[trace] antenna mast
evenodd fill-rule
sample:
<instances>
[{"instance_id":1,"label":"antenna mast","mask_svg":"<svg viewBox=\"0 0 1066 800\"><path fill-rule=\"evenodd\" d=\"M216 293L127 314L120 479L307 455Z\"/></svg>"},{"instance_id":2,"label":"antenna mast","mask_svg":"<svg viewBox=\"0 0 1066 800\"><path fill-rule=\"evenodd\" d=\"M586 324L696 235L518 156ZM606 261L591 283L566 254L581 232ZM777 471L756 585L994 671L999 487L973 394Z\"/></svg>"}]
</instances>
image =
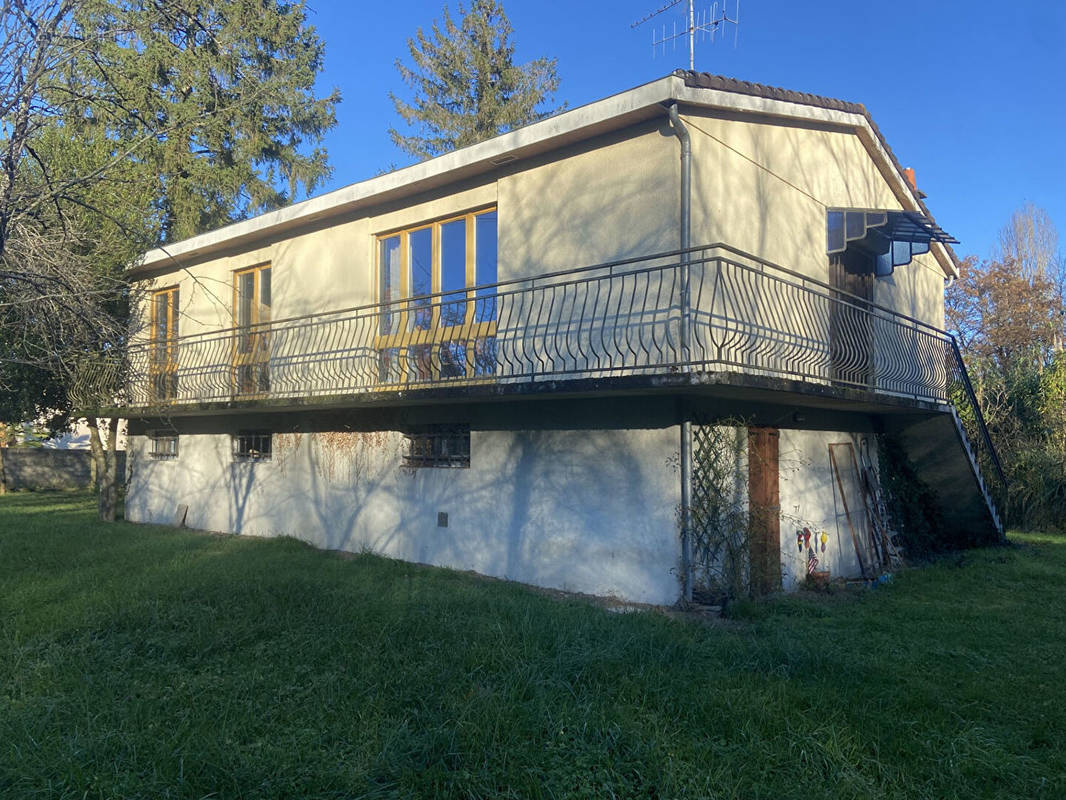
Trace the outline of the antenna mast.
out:
<instances>
[{"instance_id":1,"label":"antenna mast","mask_svg":"<svg viewBox=\"0 0 1066 800\"><path fill-rule=\"evenodd\" d=\"M689 69L695 71L695 47L697 34L708 35L713 43L716 34L722 30L726 24L734 24L734 46L736 46L739 30L739 0L735 0L733 17L729 16L727 8L728 0L722 0L720 9L718 2L714 2L710 9L696 14L694 0L687 0L688 10L687 25L679 31L675 21L672 33L668 34L664 24L660 33L653 32L653 52L662 45L664 52L666 43L687 35L689 42ZM670 0L666 4L630 25L635 28L677 6L686 0Z\"/></svg>"}]
</instances>

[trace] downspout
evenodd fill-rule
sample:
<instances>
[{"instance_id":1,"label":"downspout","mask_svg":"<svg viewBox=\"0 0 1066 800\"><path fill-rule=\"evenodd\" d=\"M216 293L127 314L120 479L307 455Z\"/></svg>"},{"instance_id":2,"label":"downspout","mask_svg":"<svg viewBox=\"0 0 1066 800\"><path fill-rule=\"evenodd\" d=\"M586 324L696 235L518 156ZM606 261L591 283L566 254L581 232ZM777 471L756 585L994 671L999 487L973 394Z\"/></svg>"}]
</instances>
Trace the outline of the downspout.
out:
<instances>
[{"instance_id":1,"label":"downspout","mask_svg":"<svg viewBox=\"0 0 1066 800\"><path fill-rule=\"evenodd\" d=\"M680 225L680 289L681 323L680 338L682 362L686 366L690 364L690 293L689 289L691 210L691 140L687 129L680 117L677 104L673 102L667 108L672 126L681 146ZM692 600L692 466L692 431L691 414L686 400L682 398L681 410L680 443L681 493L681 549L682 601L689 604Z\"/></svg>"}]
</instances>

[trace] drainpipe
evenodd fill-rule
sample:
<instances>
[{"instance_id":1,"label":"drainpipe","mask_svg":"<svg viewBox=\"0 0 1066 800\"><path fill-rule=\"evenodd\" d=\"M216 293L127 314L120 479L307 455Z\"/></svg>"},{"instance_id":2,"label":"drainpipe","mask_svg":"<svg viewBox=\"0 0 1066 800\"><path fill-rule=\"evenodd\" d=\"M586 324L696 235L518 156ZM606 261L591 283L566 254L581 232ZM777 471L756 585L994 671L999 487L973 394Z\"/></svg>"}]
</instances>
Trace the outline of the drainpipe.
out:
<instances>
[{"instance_id":1,"label":"drainpipe","mask_svg":"<svg viewBox=\"0 0 1066 800\"><path fill-rule=\"evenodd\" d=\"M680 221L680 289L681 323L680 337L682 361L684 365L690 364L690 296L689 289L691 208L691 141L687 128L681 120L676 102L668 106L669 119L681 146ZM691 415L686 401L682 399L680 436L681 498L681 547L682 601L689 604L692 600L691 534L692 528L692 430Z\"/></svg>"}]
</instances>

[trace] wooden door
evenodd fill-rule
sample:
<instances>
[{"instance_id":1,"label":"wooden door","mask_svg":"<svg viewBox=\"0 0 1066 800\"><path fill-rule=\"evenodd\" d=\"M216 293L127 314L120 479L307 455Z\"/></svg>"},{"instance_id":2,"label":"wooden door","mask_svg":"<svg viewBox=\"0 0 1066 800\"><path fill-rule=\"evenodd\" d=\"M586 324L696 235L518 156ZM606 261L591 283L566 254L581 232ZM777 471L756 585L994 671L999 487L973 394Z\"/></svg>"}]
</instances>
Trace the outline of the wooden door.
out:
<instances>
[{"instance_id":1,"label":"wooden door","mask_svg":"<svg viewBox=\"0 0 1066 800\"><path fill-rule=\"evenodd\" d=\"M872 379L872 356L873 334L872 323L866 303L873 300L873 277L865 258L852 258L852 253L847 252L830 256L830 285L843 294L834 294L834 299L830 301L830 339L831 379L858 387L869 387Z\"/></svg>"},{"instance_id":2,"label":"wooden door","mask_svg":"<svg viewBox=\"0 0 1066 800\"><path fill-rule=\"evenodd\" d=\"M764 594L781 589L779 466L779 429L770 427L749 427L748 432L749 538L750 570L750 584L753 594Z\"/></svg>"}]
</instances>

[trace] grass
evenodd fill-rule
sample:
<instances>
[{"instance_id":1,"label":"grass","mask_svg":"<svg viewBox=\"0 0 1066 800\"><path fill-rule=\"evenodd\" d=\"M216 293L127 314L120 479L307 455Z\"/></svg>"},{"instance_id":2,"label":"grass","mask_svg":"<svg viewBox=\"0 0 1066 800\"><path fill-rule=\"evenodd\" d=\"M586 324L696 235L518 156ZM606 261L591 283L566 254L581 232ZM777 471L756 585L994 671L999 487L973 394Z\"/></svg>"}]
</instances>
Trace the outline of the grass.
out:
<instances>
[{"instance_id":1,"label":"grass","mask_svg":"<svg viewBox=\"0 0 1066 800\"><path fill-rule=\"evenodd\" d=\"M288 540L259 540L93 521L91 499L77 493L0 497L0 796L17 798L355 798L359 797L730 798L1063 798L1066 786L1066 542L1052 537L1017 536L1013 547L970 552L903 575L878 590L783 598L753 607L747 618L713 625L654 613L615 614L581 601L548 598L523 587L362 555L347 560Z\"/></svg>"}]
</instances>

